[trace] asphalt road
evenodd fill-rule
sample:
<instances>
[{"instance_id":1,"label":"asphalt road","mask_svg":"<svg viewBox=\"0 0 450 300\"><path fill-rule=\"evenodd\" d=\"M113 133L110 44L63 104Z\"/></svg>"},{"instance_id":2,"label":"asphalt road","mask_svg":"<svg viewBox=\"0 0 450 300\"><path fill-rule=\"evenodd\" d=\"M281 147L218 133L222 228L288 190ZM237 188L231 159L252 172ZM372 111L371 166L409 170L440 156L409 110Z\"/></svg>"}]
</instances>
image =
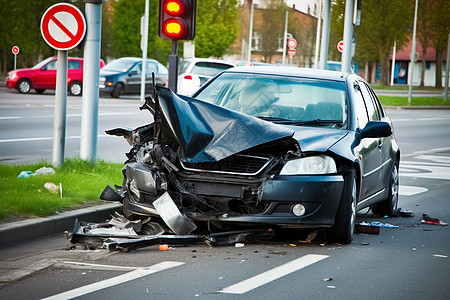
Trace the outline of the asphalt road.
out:
<instances>
[{"instance_id":1,"label":"asphalt road","mask_svg":"<svg viewBox=\"0 0 450 300\"><path fill-rule=\"evenodd\" d=\"M250 299L447 299L450 292L448 277L450 269L450 240L449 227L421 224L422 213L450 223L449 195L450 191L450 110L390 110L386 111L393 120L397 138L402 151L400 171L400 207L415 213L413 218L376 218L364 211L358 215L357 222L377 221L394 225L399 228L382 228L379 235L357 233L351 245L327 244L317 239L310 244L300 242L306 238L303 234L277 240L248 243L239 248L233 246L213 247L203 244L171 248L167 251L159 251L157 245L129 252L110 253L105 250L68 250L72 245L62 234L18 245L0 249L0 279L4 282L0 287L0 299L39 299L55 296L50 299L122 299L137 298L160 299L234 299L240 296ZM18 161L22 155L28 159L39 157L51 157L51 141L36 139L52 137L52 97L41 95L20 95L0 89L0 158L2 163ZM105 129L117 126L136 126L147 120L146 113L135 112L139 100L127 99L116 100L101 98L99 134ZM120 161L127 144L119 138L99 138L99 157ZM67 153L77 153L77 132L81 98L69 98L69 109L73 119L68 131L74 146L67 146Z\"/></svg>"}]
</instances>

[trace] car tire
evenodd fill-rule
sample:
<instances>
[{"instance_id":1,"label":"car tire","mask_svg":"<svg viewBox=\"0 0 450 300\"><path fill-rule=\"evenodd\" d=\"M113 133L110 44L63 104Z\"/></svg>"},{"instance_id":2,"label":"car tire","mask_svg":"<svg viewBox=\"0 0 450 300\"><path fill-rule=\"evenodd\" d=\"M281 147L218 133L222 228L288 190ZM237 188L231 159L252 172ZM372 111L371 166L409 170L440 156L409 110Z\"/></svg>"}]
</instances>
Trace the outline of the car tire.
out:
<instances>
[{"instance_id":1,"label":"car tire","mask_svg":"<svg viewBox=\"0 0 450 300\"><path fill-rule=\"evenodd\" d=\"M42 94L45 90L46 89L35 89L35 90L38 94Z\"/></svg>"},{"instance_id":2,"label":"car tire","mask_svg":"<svg viewBox=\"0 0 450 300\"><path fill-rule=\"evenodd\" d=\"M114 98L119 98L119 96L123 94L124 88L122 84L121 83L117 83L114 87L113 92L112 90L111 96Z\"/></svg>"},{"instance_id":3,"label":"car tire","mask_svg":"<svg viewBox=\"0 0 450 300\"><path fill-rule=\"evenodd\" d=\"M355 170L353 170L345 175L344 182L344 187L340 202L335 219L334 225L329 231L329 240L339 243L344 244L348 244L352 241L353 237L356 219L356 208L358 196L358 190L356 178L356 174Z\"/></svg>"},{"instance_id":4,"label":"car tire","mask_svg":"<svg viewBox=\"0 0 450 300\"><path fill-rule=\"evenodd\" d=\"M388 188L389 194L386 200L373 206L372 209L373 213L377 214L383 217L387 215L388 216L397 216L396 212L398 207L399 187L399 164L397 160L395 160L392 168Z\"/></svg>"},{"instance_id":5,"label":"car tire","mask_svg":"<svg viewBox=\"0 0 450 300\"><path fill-rule=\"evenodd\" d=\"M20 79L17 84L16 87L17 90L21 93L25 94L29 92L31 88L31 84L30 80L26 79Z\"/></svg>"},{"instance_id":6,"label":"car tire","mask_svg":"<svg viewBox=\"0 0 450 300\"><path fill-rule=\"evenodd\" d=\"M73 96L81 96L82 92L82 83L77 81L71 82L68 88L69 94Z\"/></svg>"}]
</instances>

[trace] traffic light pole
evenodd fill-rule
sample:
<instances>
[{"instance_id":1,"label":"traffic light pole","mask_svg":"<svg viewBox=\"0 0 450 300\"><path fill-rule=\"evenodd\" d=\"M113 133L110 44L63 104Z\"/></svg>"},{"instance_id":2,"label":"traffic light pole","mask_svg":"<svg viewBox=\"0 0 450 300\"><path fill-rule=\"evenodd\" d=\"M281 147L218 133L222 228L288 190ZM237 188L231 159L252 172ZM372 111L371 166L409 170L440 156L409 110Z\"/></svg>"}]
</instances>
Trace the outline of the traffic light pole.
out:
<instances>
[{"instance_id":1,"label":"traffic light pole","mask_svg":"<svg viewBox=\"0 0 450 300\"><path fill-rule=\"evenodd\" d=\"M172 52L170 56L169 57L169 70L168 87L175 93L177 93L177 89L178 71L178 40L172 40Z\"/></svg>"}]
</instances>

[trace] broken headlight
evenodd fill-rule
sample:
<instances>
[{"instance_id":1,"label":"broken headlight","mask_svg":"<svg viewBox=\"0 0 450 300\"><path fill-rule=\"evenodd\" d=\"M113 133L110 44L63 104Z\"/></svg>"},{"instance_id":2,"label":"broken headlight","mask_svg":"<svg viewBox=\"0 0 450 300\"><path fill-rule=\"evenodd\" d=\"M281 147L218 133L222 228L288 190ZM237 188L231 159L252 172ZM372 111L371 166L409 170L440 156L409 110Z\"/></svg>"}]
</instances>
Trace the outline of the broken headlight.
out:
<instances>
[{"instance_id":1,"label":"broken headlight","mask_svg":"<svg viewBox=\"0 0 450 300\"><path fill-rule=\"evenodd\" d=\"M291 160L287 162L281 170L280 175L304 175L327 174L337 173L337 168L334 159L329 156L322 155L320 156L314 156Z\"/></svg>"}]
</instances>

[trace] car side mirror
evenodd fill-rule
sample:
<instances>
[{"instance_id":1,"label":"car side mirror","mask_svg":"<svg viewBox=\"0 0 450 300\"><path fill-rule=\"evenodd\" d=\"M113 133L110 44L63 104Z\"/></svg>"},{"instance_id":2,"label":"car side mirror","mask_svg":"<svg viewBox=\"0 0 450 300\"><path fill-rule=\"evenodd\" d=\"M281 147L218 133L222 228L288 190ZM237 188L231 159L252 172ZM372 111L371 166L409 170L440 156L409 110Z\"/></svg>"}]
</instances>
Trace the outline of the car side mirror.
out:
<instances>
[{"instance_id":1,"label":"car side mirror","mask_svg":"<svg viewBox=\"0 0 450 300\"><path fill-rule=\"evenodd\" d=\"M128 73L128 76L133 76L138 74L139 73L135 70L131 71Z\"/></svg>"},{"instance_id":2,"label":"car side mirror","mask_svg":"<svg viewBox=\"0 0 450 300\"><path fill-rule=\"evenodd\" d=\"M387 122L381 121L369 121L363 130L362 128L360 132L361 134L361 138L376 138L387 137L391 135L392 133L392 129L391 125Z\"/></svg>"}]
</instances>

